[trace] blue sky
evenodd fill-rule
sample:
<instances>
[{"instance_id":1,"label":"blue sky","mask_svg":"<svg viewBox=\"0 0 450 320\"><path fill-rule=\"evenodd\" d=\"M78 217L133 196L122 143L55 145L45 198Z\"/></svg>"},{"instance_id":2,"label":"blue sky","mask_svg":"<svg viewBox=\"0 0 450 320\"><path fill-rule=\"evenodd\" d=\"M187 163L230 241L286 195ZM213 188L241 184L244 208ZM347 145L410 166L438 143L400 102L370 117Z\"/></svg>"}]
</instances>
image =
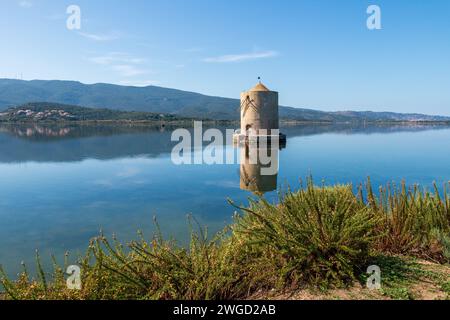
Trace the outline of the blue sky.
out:
<instances>
[{"instance_id":1,"label":"blue sky","mask_svg":"<svg viewBox=\"0 0 450 320\"><path fill-rule=\"evenodd\" d=\"M272 89L280 92L280 104L326 110L364 110L424 113L450 115L450 0L371 0L310 0L306 1L254 0L39 0L2 0L0 4L0 77L7 78L76 80L86 83L104 82L128 85L156 85L221 96L237 98L241 91L254 85L258 76ZM379 5L382 13L382 30L368 30L366 26L367 15L366 9L371 4ZM68 30L66 8L74 3L81 8L81 30Z\"/></svg>"}]
</instances>

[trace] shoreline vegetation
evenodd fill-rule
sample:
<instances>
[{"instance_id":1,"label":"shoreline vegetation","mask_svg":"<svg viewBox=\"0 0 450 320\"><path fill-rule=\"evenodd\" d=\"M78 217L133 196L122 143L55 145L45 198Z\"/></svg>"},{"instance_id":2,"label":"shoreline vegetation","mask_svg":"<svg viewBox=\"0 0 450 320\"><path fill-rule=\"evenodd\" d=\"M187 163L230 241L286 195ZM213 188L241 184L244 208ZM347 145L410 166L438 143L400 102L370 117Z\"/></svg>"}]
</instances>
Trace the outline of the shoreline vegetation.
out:
<instances>
[{"instance_id":1,"label":"shoreline vegetation","mask_svg":"<svg viewBox=\"0 0 450 320\"><path fill-rule=\"evenodd\" d=\"M199 119L184 119L162 120L74 120L72 121L62 120L26 121L5 121L0 119L0 124L7 125L72 125L85 126L106 125L129 126L161 127L184 128L189 128L193 127L195 121L201 121L203 125L208 127L217 126L223 127L226 126L231 126L237 128L240 126L240 121L236 120L221 120ZM386 121L388 120L373 121L339 122L300 120L290 120L280 119L280 125L286 127L308 125L308 126L315 125L319 126L334 125L346 125L350 126L355 125L399 126L409 127L419 126L441 126L443 127L450 126L450 121Z\"/></svg>"},{"instance_id":2,"label":"shoreline vegetation","mask_svg":"<svg viewBox=\"0 0 450 320\"><path fill-rule=\"evenodd\" d=\"M232 125L239 128L240 123L240 119L212 118L208 118L208 116L196 117L185 117L168 113L161 113L141 111L130 111L116 110L104 108L99 109L53 103L37 102L35 103L29 103L21 106L10 108L4 111L0 111L0 124L67 124L90 125L112 124L121 125L180 126L191 127L194 121L202 121L207 125ZM342 120L304 119L294 119L281 117L280 124L285 126L296 125L316 125L345 124L350 125L354 124L381 125L450 125L450 120L442 120L438 119L428 120L419 118L412 120L408 120L381 118L369 118L361 117Z\"/></svg>"},{"instance_id":3,"label":"shoreline vegetation","mask_svg":"<svg viewBox=\"0 0 450 320\"><path fill-rule=\"evenodd\" d=\"M228 124L237 126L241 122L237 120L221 120L199 119L185 119L163 120L127 120L74 120L72 121L64 120L23 121L6 121L0 120L0 124L41 124L45 125L58 124L66 125L70 124L83 125L109 124L128 125L159 125L182 126L192 126L195 121L201 121L205 124L216 125L224 125ZM450 121L389 121L385 120L375 121L336 122L326 121L311 121L307 120L303 121L299 120L288 120L280 119L280 125L288 126L307 125L346 125L359 124L378 125L402 125L406 126L423 125L437 125L450 126Z\"/></svg>"},{"instance_id":4,"label":"shoreline vegetation","mask_svg":"<svg viewBox=\"0 0 450 320\"><path fill-rule=\"evenodd\" d=\"M355 189L352 185L316 186L311 178L297 190L288 189L280 192L277 203L269 203L261 194L251 199L248 207L238 206L229 199L230 205L236 209L233 223L217 234L212 236L192 218L187 219L192 232L189 247L182 246L174 239L165 239L159 229L149 240L139 231L137 240L125 245L115 238L109 239L102 234L91 241L85 255L78 258L81 269L82 290L67 290L64 271L68 265L59 266L55 261L53 274L46 273L41 267L39 254L37 258L38 275L33 278L28 273L26 267L17 280L9 280L4 270L0 271L1 283L5 290L3 299L79 299L86 300L109 299L211 300L244 299L450 299L450 197L447 191L450 184L446 184L441 193L436 185L432 191L413 187L389 185L374 193L370 181ZM366 289L367 268L375 264L381 268L381 290Z\"/></svg>"}]
</instances>

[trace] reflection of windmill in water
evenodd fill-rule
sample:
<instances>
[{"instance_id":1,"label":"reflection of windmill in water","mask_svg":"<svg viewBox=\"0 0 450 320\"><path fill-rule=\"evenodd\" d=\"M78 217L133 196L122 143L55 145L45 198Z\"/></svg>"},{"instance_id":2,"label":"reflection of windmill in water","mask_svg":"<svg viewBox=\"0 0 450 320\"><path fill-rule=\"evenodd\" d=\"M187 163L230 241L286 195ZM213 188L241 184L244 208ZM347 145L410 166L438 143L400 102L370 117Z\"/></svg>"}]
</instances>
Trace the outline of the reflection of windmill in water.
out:
<instances>
[{"instance_id":1,"label":"reflection of windmill in water","mask_svg":"<svg viewBox=\"0 0 450 320\"><path fill-rule=\"evenodd\" d=\"M241 166L240 172L241 182L241 188L247 190L251 188L251 186L255 184L256 180L256 178L251 176L247 171L245 167L246 166Z\"/></svg>"},{"instance_id":2,"label":"reflection of windmill in water","mask_svg":"<svg viewBox=\"0 0 450 320\"><path fill-rule=\"evenodd\" d=\"M251 175L248 171L249 171L245 164L247 159L249 159L249 147L247 146L241 148L241 159L240 173L241 185L241 189L247 190L251 189L251 185L255 185L256 179L256 177ZM242 159L243 159L245 160L243 162Z\"/></svg>"},{"instance_id":3,"label":"reflection of windmill in water","mask_svg":"<svg viewBox=\"0 0 450 320\"><path fill-rule=\"evenodd\" d=\"M277 189L278 167L278 162L279 148L270 149L272 148L258 148L255 146L248 146L241 146L240 153L240 188L244 190L263 193L272 191ZM268 164L262 162L259 156L260 151L261 152L265 153L270 160ZM274 168L268 171L272 174L267 174L263 169L269 169Z\"/></svg>"}]
</instances>

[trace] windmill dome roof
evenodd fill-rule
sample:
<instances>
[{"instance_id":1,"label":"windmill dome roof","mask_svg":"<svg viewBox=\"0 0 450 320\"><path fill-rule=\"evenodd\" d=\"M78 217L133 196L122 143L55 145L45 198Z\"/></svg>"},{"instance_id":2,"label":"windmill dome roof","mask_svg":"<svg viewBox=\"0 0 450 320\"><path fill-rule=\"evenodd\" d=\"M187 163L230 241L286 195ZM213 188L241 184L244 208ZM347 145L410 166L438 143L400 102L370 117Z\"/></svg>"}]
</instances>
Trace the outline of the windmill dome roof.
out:
<instances>
[{"instance_id":1,"label":"windmill dome roof","mask_svg":"<svg viewBox=\"0 0 450 320\"><path fill-rule=\"evenodd\" d=\"M270 91L265 85L260 82L257 85L251 89L250 91L264 91L268 92Z\"/></svg>"}]
</instances>

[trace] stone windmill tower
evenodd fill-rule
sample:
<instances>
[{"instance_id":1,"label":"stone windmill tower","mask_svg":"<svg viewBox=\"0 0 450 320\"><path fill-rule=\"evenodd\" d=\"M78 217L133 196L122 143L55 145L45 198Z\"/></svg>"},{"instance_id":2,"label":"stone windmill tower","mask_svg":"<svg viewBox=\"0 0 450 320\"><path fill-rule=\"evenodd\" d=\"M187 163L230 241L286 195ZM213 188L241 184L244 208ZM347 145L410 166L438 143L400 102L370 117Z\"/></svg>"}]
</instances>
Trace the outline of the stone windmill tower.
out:
<instances>
[{"instance_id":1,"label":"stone windmill tower","mask_svg":"<svg viewBox=\"0 0 450 320\"><path fill-rule=\"evenodd\" d=\"M256 86L249 90L241 93L241 129L235 134L235 140L243 141L241 140L250 135L259 136L269 136L270 139L279 138L282 143L286 141L286 136L279 134L279 115L278 92L269 90L260 80Z\"/></svg>"},{"instance_id":2,"label":"stone windmill tower","mask_svg":"<svg viewBox=\"0 0 450 320\"><path fill-rule=\"evenodd\" d=\"M259 135L261 130L269 130L264 134L271 135L271 130L279 129L278 102L278 92L271 91L263 84L260 81L257 85L248 91L241 93L241 133L246 134L251 128L254 134Z\"/></svg>"}]
</instances>

